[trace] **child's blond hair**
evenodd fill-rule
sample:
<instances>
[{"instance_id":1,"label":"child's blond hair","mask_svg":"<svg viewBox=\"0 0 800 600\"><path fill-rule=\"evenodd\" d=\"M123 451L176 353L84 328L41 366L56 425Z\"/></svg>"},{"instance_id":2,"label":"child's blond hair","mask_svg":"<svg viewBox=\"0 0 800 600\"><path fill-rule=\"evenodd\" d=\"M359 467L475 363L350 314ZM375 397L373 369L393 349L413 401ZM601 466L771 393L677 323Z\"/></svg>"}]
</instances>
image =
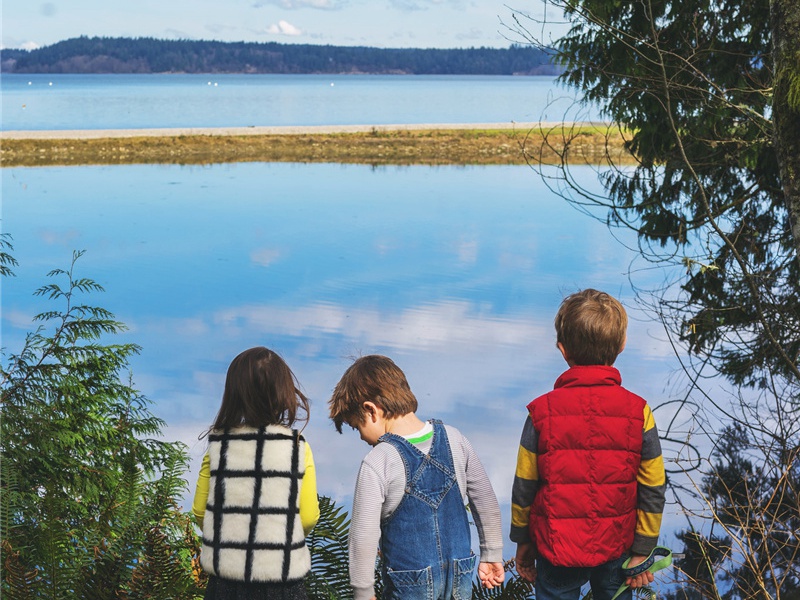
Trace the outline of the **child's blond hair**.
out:
<instances>
[{"instance_id":1,"label":"child's blond hair","mask_svg":"<svg viewBox=\"0 0 800 600\"><path fill-rule=\"evenodd\" d=\"M576 365L613 365L617 357L625 346L627 325L627 314L620 302L608 294L594 289L586 289L564 298L555 318L555 325L558 343L562 344L568 358Z\"/></svg>"}]
</instances>

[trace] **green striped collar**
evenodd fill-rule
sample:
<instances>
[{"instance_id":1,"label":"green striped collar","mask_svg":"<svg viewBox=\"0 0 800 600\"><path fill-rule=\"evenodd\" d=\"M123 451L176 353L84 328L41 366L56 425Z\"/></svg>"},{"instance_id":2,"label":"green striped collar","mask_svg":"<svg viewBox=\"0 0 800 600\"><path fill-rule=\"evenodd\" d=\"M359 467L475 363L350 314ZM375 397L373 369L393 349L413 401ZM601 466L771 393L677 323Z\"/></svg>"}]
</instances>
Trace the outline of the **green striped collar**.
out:
<instances>
[{"instance_id":1,"label":"green striped collar","mask_svg":"<svg viewBox=\"0 0 800 600\"><path fill-rule=\"evenodd\" d=\"M429 440L433 437L433 428L430 422L426 422L424 427L418 431L408 436L403 436L408 442L414 445L420 444Z\"/></svg>"}]
</instances>

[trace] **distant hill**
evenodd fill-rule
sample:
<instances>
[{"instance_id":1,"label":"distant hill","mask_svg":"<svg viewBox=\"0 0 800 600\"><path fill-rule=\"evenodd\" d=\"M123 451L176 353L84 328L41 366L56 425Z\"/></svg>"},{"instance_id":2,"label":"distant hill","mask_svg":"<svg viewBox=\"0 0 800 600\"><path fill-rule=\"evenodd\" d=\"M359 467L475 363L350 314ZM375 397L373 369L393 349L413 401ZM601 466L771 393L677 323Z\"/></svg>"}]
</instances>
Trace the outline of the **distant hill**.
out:
<instances>
[{"instance_id":1,"label":"distant hill","mask_svg":"<svg viewBox=\"0 0 800 600\"><path fill-rule=\"evenodd\" d=\"M31 51L10 49L0 50L0 70L5 73L270 73L293 74L398 74L553 75L560 72L547 52L534 47L514 45L508 48L428 49L389 49L319 45L178 40L174 41L149 38L107 38L82 36Z\"/></svg>"}]
</instances>

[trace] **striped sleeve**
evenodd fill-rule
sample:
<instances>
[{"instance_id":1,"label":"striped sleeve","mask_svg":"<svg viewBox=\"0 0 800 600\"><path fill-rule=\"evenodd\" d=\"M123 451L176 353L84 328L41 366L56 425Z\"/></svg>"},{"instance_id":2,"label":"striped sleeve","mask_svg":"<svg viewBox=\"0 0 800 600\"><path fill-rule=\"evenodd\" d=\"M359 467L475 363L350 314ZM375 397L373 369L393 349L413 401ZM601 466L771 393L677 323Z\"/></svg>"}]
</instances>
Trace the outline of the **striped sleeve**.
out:
<instances>
[{"instance_id":1,"label":"striped sleeve","mask_svg":"<svg viewBox=\"0 0 800 600\"><path fill-rule=\"evenodd\" d=\"M380 528L382 509L386 496L386 486L385 473L377 472L371 460L377 454L374 449L362 462L357 478L352 506L349 545L349 567L350 581L354 594L354 600L369 600L375 597L375 566L381 533ZM386 462L378 461L378 467ZM380 444L377 448L389 444ZM403 483L405 478L403 473Z\"/></svg>"},{"instance_id":2,"label":"striped sleeve","mask_svg":"<svg viewBox=\"0 0 800 600\"><path fill-rule=\"evenodd\" d=\"M459 432L457 437L452 429L448 428L448 436L452 447L454 441L460 437L459 452L452 451L454 455L454 464L457 464L455 458L456 454L463 454L466 464L466 473L467 495L472 517L475 523L479 538L480 554L480 562L503 562L503 538L500 509L493 489L483 466L469 441Z\"/></svg>"},{"instance_id":3,"label":"striped sleeve","mask_svg":"<svg viewBox=\"0 0 800 600\"><path fill-rule=\"evenodd\" d=\"M510 540L519 544L530 542L529 525L530 508L538 488L538 467L537 458L538 434L533 425L529 414L524 424L519 446L516 470L512 490L511 525Z\"/></svg>"},{"instance_id":4,"label":"striped sleeve","mask_svg":"<svg viewBox=\"0 0 800 600\"><path fill-rule=\"evenodd\" d=\"M638 486L637 501L637 520L632 553L647 556L657 544L665 501L666 479L661 447L657 429L653 415L649 405L645 404L644 413L643 439L641 461L637 477Z\"/></svg>"}]
</instances>

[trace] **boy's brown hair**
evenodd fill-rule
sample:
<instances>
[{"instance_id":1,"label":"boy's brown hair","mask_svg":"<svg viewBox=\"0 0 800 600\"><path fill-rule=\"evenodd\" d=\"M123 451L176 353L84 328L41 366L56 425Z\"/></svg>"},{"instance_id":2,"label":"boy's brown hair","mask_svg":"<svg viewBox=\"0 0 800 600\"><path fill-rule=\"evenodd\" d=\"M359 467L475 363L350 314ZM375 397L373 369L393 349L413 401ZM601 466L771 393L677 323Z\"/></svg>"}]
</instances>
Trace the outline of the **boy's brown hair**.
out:
<instances>
[{"instance_id":1,"label":"boy's brown hair","mask_svg":"<svg viewBox=\"0 0 800 600\"><path fill-rule=\"evenodd\" d=\"M577 365L612 365L625 346L627 323L627 314L621 303L608 294L594 289L586 289L566 297L563 301L555 318L555 326L557 334L557 341L562 344L569 359Z\"/></svg>"},{"instance_id":2,"label":"boy's brown hair","mask_svg":"<svg viewBox=\"0 0 800 600\"><path fill-rule=\"evenodd\" d=\"M417 399L411 391L403 371L389 358L381 355L369 355L357 359L345 372L336 386L329 402L330 412L329 416L333 421L338 432L342 432L342 423L354 426L364 422L366 416L363 403L369 401L383 410L386 418L401 416L416 411L418 407Z\"/></svg>"}]
</instances>

